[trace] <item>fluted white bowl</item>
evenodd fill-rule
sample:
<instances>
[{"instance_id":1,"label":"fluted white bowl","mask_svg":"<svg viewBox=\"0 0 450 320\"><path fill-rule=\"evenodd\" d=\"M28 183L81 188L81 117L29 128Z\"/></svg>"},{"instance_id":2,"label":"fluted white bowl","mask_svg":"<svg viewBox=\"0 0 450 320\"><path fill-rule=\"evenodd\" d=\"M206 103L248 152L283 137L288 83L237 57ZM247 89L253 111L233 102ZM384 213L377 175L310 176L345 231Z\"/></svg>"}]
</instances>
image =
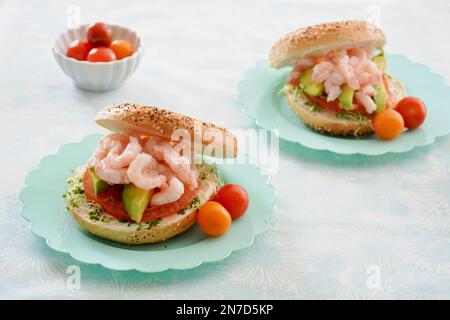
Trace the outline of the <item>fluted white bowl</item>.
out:
<instances>
[{"instance_id":1,"label":"fluted white bowl","mask_svg":"<svg viewBox=\"0 0 450 320\"><path fill-rule=\"evenodd\" d=\"M57 62L66 75L72 79L76 86L85 89L95 91L106 91L115 89L121 86L125 80L132 75L139 65L143 54L143 45L140 36L135 32L127 28L116 25L110 25L113 35L113 40L122 39L129 41L133 47L135 51L131 56L119 60L108 62L97 62L79 61L75 59L67 57L66 53L70 43L76 40L86 40L86 32L88 25L83 25L76 29L68 29L59 36L54 43L52 51Z\"/></svg>"}]
</instances>

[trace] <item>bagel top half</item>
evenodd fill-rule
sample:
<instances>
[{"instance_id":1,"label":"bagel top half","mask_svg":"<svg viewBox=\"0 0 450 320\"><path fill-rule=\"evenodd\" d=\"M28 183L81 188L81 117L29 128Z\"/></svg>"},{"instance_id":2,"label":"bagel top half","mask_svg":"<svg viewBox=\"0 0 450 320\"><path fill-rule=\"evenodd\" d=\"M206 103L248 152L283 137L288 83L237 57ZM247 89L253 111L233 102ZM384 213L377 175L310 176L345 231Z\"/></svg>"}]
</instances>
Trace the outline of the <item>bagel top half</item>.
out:
<instances>
[{"instance_id":1,"label":"bagel top half","mask_svg":"<svg viewBox=\"0 0 450 320\"><path fill-rule=\"evenodd\" d=\"M171 111L153 106L137 104L123 103L109 106L97 113L95 121L98 124L114 132L136 132L145 135L153 135L171 139L178 129L184 129L189 135L193 143L200 144L201 153L213 150L211 155L216 157L227 158L233 158L237 156L237 139L228 129Z\"/></svg>"},{"instance_id":2,"label":"bagel top half","mask_svg":"<svg viewBox=\"0 0 450 320\"><path fill-rule=\"evenodd\" d=\"M324 23L298 29L284 36L275 43L272 48L269 55L269 62L271 67L280 68L292 65L297 59L310 56L322 56L331 50L335 48L347 49L352 47L361 46L372 45L377 49L382 49L386 41L385 36L382 30L376 26L365 21L352 20L346 21Z\"/></svg>"}]
</instances>

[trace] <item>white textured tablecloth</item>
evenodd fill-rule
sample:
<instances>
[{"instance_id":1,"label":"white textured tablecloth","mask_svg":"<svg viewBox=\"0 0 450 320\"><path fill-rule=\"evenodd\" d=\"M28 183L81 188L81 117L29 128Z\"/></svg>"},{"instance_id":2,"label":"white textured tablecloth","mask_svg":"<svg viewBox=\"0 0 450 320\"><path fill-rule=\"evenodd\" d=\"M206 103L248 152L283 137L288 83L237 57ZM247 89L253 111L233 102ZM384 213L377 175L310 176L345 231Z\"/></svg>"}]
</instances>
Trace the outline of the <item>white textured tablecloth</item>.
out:
<instances>
[{"instance_id":1,"label":"white textured tablecloth","mask_svg":"<svg viewBox=\"0 0 450 320\"><path fill-rule=\"evenodd\" d=\"M235 100L238 83L246 69L252 67L257 59L265 58L272 44L279 36L301 25L352 18L370 19L380 23L388 38L387 52L404 54L414 61L426 64L449 80L450 74L449 53L450 3L446 1L274 1L2 1L0 3L2 48L0 52L0 133L2 140L0 155L0 298L201 298L450 298L450 137L442 138L432 145L403 154L391 154L377 157L345 156L310 150L298 145L281 142L280 147L280 169L271 179L278 191L278 214L269 231L256 239L255 244L217 263L203 265L193 270L147 274L136 272L113 272L99 266L80 264L67 255L51 251L43 241L32 234L19 213L21 205L18 196L26 175L44 155L55 152L60 145L81 140L85 135L103 131L93 123L94 113L106 105L121 102L149 103L163 106L232 128L255 126L241 111ZM137 72L118 90L106 93L94 93L77 89L58 67L51 54L51 43L58 33L66 27L67 9L71 4L80 7L82 23L99 20L124 25L140 32L146 47L145 57ZM69 265L78 265L81 269L81 289L72 289L66 285Z\"/></svg>"}]
</instances>

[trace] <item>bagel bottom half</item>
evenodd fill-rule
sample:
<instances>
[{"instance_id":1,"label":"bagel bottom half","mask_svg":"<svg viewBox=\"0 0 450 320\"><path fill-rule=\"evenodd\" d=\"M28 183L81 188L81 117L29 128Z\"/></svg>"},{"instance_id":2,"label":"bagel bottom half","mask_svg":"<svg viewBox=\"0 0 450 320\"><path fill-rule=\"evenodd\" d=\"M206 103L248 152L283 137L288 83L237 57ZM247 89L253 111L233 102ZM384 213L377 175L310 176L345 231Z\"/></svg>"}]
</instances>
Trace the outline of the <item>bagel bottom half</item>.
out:
<instances>
[{"instance_id":1,"label":"bagel bottom half","mask_svg":"<svg viewBox=\"0 0 450 320\"><path fill-rule=\"evenodd\" d=\"M350 112L330 110L326 110L317 106L304 95L300 89L287 85L283 90L289 106L299 119L311 128L319 132L337 136L364 136L373 133L372 122L372 117L368 117L358 114ZM389 87L393 100L398 101L405 96L405 90L403 86L399 81L389 77L388 82Z\"/></svg>"},{"instance_id":2,"label":"bagel bottom half","mask_svg":"<svg viewBox=\"0 0 450 320\"><path fill-rule=\"evenodd\" d=\"M198 208L213 197L217 191L219 187L223 184L222 179L215 166L204 164L198 166L200 173L200 181L201 185L197 194L193 201L187 208L176 214L154 221L142 223L131 222L117 219L105 213L100 206L87 199L84 193L82 178L85 167L81 167L76 170L74 176L68 180L69 188L66 194L68 209L77 223L85 229L96 236L124 244L131 245L154 243L164 241L173 237L191 228L196 222Z\"/></svg>"}]
</instances>

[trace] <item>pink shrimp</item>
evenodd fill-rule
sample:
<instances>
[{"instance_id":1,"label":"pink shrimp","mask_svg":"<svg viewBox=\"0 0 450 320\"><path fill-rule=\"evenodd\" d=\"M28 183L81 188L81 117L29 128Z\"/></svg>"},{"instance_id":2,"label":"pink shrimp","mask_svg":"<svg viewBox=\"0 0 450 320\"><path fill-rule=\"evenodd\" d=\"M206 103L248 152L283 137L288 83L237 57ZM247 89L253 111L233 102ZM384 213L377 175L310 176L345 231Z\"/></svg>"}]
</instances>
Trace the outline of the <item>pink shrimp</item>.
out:
<instances>
[{"instance_id":1,"label":"pink shrimp","mask_svg":"<svg viewBox=\"0 0 450 320\"><path fill-rule=\"evenodd\" d=\"M167 179L166 176L162 175L156 170L158 166L158 162L150 155L146 153L139 153L135 158L130 164L127 171L128 176L131 182L138 187L142 189L149 190L155 188L160 187L165 184Z\"/></svg>"},{"instance_id":2,"label":"pink shrimp","mask_svg":"<svg viewBox=\"0 0 450 320\"><path fill-rule=\"evenodd\" d=\"M312 79L314 82L321 83L325 81L331 74L333 72L334 66L331 62L327 61L323 61L313 67Z\"/></svg>"},{"instance_id":3,"label":"pink shrimp","mask_svg":"<svg viewBox=\"0 0 450 320\"><path fill-rule=\"evenodd\" d=\"M161 191L154 194L151 200L151 205L154 206L162 205L168 203L176 201L183 195L184 191L184 186L182 182L176 177L172 177L167 185L161 189Z\"/></svg>"},{"instance_id":4,"label":"pink shrimp","mask_svg":"<svg viewBox=\"0 0 450 320\"><path fill-rule=\"evenodd\" d=\"M114 169L110 167L107 165L102 161L100 164L95 166L94 168L97 175L100 179L108 183L109 184L126 184L130 182L130 181L127 174L127 168Z\"/></svg>"},{"instance_id":5,"label":"pink shrimp","mask_svg":"<svg viewBox=\"0 0 450 320\"><path fill-rule=\"evenodd\" d=\"M130 136L129 142L125 148L121 150L117 150L117 152L110 152L106 158L110 167L114 169L118 169L126 167L131 163L142 150L142 146L140 144L139 138L134 136Z\"/></svg>"},{"instance_id":6,"label":"pink shrimp","mask_svg":"<svg viewBox=\"0 0 450 320\"><path fill-rule=\"evenodd\" d=\"M359 61L355 67L355 71L356 75L361 87L362 87L369 84L374 84L380 81L381 81L381 73L374 62L369 60L365 60L367 61Z\"/></svg>"},{"instance_id":7,"label":"pink shrimp","mask_svg":"<svg viewBox=\"0 0 450 320\"><path fill-rule=\"evenodd\" d=\"M181 155L175 150L170 142L161 138L155 137L150 137L144 146L144 150L153 156L160 161L164 161L182 182L188 185L191 191L198 186L196 171L192 170L189 158Z\"/></svg>"},{"instance_id":8,"label":"pink shrimp","mask_svg":"<svg viewBox=\"0 0 450 320\"><path fill-rule=\"evenodd\" d=\"M366 60L368 56L368 52L363 48L351 48L347 50L347 53L349 57L355 57L359 60Z\"/></svg>"},{"instance_id":9,"label":"pink shrimp","mask_svg":"<svg viewBox=\"0 0 450 320\"><path fill-rule=\"evenodd\" d=\"M330 75L325 81L324 86L325 90L327 93L327 102L332 101L336 99L340 94L342 91L340 87L344 82L345 80L341 73L336 69L338 68L334 67L333 71Z\"/></svg>"},{"instance_id":10,"label":"pink shrimp","mask_svg":"<svg viewBox=\"0 0 450 320\"><path fill-rule=\"evenodd\" d=\"M335 100L340 94L342 91L339 85L337 85L333 84L330 78L329 78L325 80L324 85L325 90L327 94L327 102Z\"/></svg>"},{"instance_id":11,"label":"pink shrimp","mask_svg":"<svg viewBox=\"0 0 450 320\"><path fill-rule=\"evenodd\" d=\"M94 166L99 165L102 160L107 157L110 152L116 153L120 152L123 148L126 142L126 137L122 135L118 134L112 134L104 136L100 139L97 149L93 154L88 161L88 166Z\"/></svg>"},{"instance_id":12,"label":"pink shrimp","mask_svg":"<svg viewBox=\"0 0 450 320\"><path fill-rule=\"evenodd\" d=\"M344 77L348 86L354 90L355 90L359 89L360 85L354 73L354 71L350 63L349 57L346 55L339 55L337 59L337 66L341 73Z\"/></svg>"},{"instance_id":13,"label":"pink shrimp","mask_svg":"<svg viewBox=\"0 0 450 320\"><path fill-rule=\"evenodd\" d=\"M189 159L187 157L179 155L171 149L166 149L164 154L164 158L165 162L169 165L170 169L174 172L181 181L188 185L190 190L194 190L198 185L197 176L196 171L192 169Z\"/></svg>"},{"instance_id":14,"label":"pink shrimp","mask_svg":"<svg viewBox=\"0 0 450 320\"><path fill-rule=\"evenodd\" d=\"M369 114L373 113L376 109L377 108L375 103L374 101L369 94L367 94L362 91L358 91L355 93L355 97L358 102L361 103Z\"/></svg>"},{"instance_id":15,"label":"pink shrimp","mask_svg":"<svg viewBox=\"0 0 450 320\"><path fill-rule=\"evenodd\" d=\"M144 151L148 153L154 157L159 161L163 161L164 159L164 148L166 147L170 147L170 143L169 141L159 137L153 136L149 136L144 146Z\"/></svg>"},{"instance_id":16,"label":"pink shrimp","mask_svg":"<svg viewBox=\"0 0 450 320\"><path fill-rule=\"evenodd\" d=\"M363 87L360 91L364 94L369 96L373 96L377 93L376 92L375 88L371 85L367 85Z\"/></svg>"}]
</instances>

